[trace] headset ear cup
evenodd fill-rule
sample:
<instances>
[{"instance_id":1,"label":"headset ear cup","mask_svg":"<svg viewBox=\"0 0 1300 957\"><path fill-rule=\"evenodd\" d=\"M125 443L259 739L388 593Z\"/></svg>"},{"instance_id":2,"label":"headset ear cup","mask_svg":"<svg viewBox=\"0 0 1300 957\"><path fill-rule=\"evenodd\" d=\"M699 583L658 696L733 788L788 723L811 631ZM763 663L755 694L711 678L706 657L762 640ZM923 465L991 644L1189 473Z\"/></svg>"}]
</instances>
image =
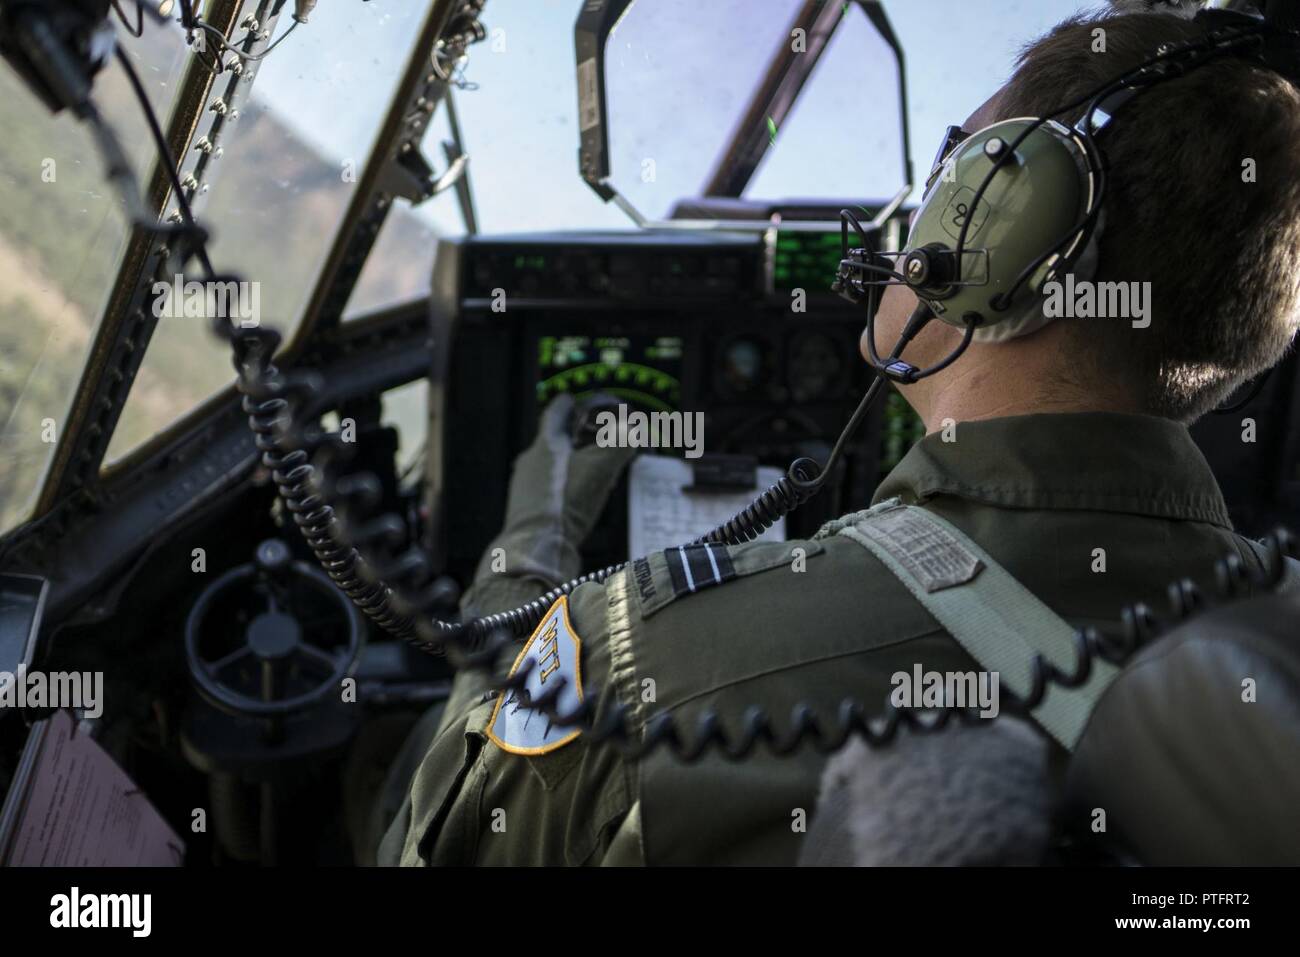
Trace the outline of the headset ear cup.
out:
<instances>
[{"instance_id":1,"label":"headset ear cup","mask_svg":"<svg viewBox=\"0 0 1300 957\"><path fill-rule=\"evenodd\" d=\"M1068 244L1063 244L1067 251L1052 271L1044 263L1027 282L1021 293L1021 306L1003 314L1009 317L976 330L975 341L984 343L1001 342L1031 334L1055 321L1055 317L1048 317L1046 305L1048 284L1053 282L1066 285L1066 275L1072 275L1075 282L1090 282L1095 278L1099 264L1099 241L1105 229L1105 210L1098 207L1092 215L1091 225L1075 234ZM1088 180L1092 175L1083 154L1078 154L1079 175Z\"/></svg>"},{"instance_id":2,"label":"headset ear cup","mask_svg":"<svg viewBox=\"0 0 1300 957\"><path fill-rule=\"evenodd\" d=\"M1072 275L1074 279L1073 285L1091 281L1095 278L1099 264L1099 243L1105 227L1105 209L1099 209L1096 213L1091 231L1081 250L1068 261L1061 263L1062 267L1047 275L1037 291L1040 311L1044 314L1042 323L1022 325L1020 334L1026 334L1056 320L1046 317L1045 302L1049 295L1047 288L1048 284L1053 282L1065 285L1067 275Z\"/></svg>"},{"instance_id":3,"label":"headset ear cup","mask_svg":"<svg viewBox=\"0 0 1300 957\"><path fill-rule=\"evenodd\" d=\"M1099 263L1099 245L1100 239L1104 232L1106 215L1104 209L1099 209L1096 213L1091 233L1083 249L1068 267L1068 271L1074 275L1076 281L1090 281L1095 278ZM1059 280L1064 276L1058 276Z\"/></svg>"},{"instance_id":4,"label":"headset ear cup","mask_svg":"<svg viewBox=\"0 0 1300 957\"><path fill-rule=\"evenodd\" d=\"M1030 333L1048 322L1035 287L1047 272L1049 256L1061 257L1072 264L1089 237L1081 233L1096 185L1087 146L1074 131L1054 120L1022 117L997 122L971 135L949 154L944 175L936 178L911 227L899 267L906 281L934 306L938 319L958 327L974 313L984 320L973 336L977 342L995 342ZM936 266L944 266L943 253L952 257L951 274ZM926 252L915 264L912 260L917 252Z\"/></svg>"}]
</instances>

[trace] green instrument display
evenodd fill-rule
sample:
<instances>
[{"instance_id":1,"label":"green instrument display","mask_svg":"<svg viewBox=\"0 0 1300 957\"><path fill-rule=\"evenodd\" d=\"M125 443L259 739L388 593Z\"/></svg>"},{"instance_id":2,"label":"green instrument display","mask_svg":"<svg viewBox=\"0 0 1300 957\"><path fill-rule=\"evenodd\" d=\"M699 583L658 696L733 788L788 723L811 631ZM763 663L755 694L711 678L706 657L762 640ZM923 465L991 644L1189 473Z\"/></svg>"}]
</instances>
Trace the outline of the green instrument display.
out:
<instances>
[{"instance_id":1,"label":"green instrument display","mask_svg":"<svg viewBox=\"0 0 1300 957\"><path fill-rule=\"evenodd\" d=\"M826 276L833 276L838 272L841 258L840 233L836 230L824 232L801 232L791 231L779 232L776 240L773 261L773 284L776 291L803 289L820 294L826 289Z\"/></svg>"},{"instance_id":2,"label":"green instrument display","mask_svg":"<svg viewBox=\"0 0 1300 957\"><path fill-rule=\"evenodd\" d=\"M578 398L596 392L604 393L650 410L675 411L680 406L683 341L678 337L632 336L628 337L543 336L538 339L538 374L537 393L539 405L544 405L558 394L569 393Z\"/></svg>"}]
</instances>

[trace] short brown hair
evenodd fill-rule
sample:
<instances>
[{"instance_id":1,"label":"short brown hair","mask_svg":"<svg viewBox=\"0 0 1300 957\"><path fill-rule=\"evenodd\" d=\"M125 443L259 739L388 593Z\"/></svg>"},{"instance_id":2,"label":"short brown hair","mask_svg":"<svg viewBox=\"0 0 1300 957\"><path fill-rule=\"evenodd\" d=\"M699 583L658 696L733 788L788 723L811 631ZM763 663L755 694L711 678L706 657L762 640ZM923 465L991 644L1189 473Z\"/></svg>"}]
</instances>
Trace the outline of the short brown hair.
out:
<instances>
[{"instance_id":1,"label":"short brown hair","mask_svg":"<svg viewBox=\"0 0 1300 957\"><path fill-rule=\"evenodd\" d=\"M1099 245L1097 281L1151 281L1151 324L1145 329L1114 321L1072 321L1075 342L1092 378L1131 377L1135 398L1149 413L1192 422L1224 401L1241 383L1279 361L1300 323L1300 93L1282 77L1239 56L1226 56L1145 91L1126 106L1099 141L1110 166L1105 230ZM994 107L999 118L1042 116L1082 96L1154 55L1159 45L1198 37L1204 27L1166 12L1072 17L1026 48ZM1243 170L1253 159L1256 181L1247 183ZM1074 123L1084 111L1056 118ZM1104 36L1104 52L1093 50Z\"/></svg>"}]
</instances>

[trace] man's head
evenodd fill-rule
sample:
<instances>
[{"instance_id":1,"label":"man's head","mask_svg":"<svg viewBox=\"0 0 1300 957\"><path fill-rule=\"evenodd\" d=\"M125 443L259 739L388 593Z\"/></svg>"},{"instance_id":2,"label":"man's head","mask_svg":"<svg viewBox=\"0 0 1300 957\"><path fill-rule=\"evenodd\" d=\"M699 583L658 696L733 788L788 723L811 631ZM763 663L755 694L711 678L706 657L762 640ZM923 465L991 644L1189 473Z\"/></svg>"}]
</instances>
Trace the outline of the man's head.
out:
<instances>
[{"instance_id":1,"label":"man's head","mask_svg":"<svg viewBox=\"0 0 1300 957\"><path fill-rule=\"evenodd\" d=\"M940 418L966 419L1040 411L1130 410L1190 422L1216 406L1241 383L1277 362L1300 322L1300 94L1282 78L1239 57L1224 57L1150 89L1127 105L1099 140L1110 170L1095 282L1150 282L1149 324L1139 327L1117 318L1062 318L1029 335L1002 343L978 343L949 371L902 390L933 429ZM1153 56L1161 43L1178 43L1198 36L1203 27L1170 14L1130 14L1069 19L1024 50L1012 79L963 125L969 133L1009 117L1047 116ZM881 353L891 346L917 302L910 290L895 286L885 292L876 326ZM919 367L937 361L960 341L957 329L933 322L907 351L908 360ZM1084 111L1056 117L1072 125Z\"/></svg>"}]
</instances>

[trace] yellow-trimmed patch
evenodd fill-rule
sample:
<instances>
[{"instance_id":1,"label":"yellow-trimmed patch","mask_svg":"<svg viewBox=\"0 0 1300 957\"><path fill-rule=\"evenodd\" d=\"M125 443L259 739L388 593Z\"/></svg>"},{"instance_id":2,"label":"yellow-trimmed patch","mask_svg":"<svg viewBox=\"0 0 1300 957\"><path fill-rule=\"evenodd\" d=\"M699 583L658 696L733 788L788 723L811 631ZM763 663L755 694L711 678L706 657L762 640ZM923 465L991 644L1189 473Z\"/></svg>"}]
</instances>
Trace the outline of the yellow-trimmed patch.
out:
<instances>
[{"instance_id":1,"label":"yellow-trimmed patch","mask_svg":"<svg viewBox=\"0 0 1300 957\"><path fill-rule=\"evenodd\" d=\"M525 644L512 666L509 675L514 676L527 659L535 662L524 686L534 700L552 688L561 675L567 680L555 704L561 713L572 711L583 699L581 672L581 642L568 619L567 596L561 596L550 609ZM487 737L505 751L515 754L537 756L552 752L577 738L582 732L577 728L556 727L548 716L535 709L524 707L516 691L498 699L487 728Z\"/></svg>"}]
</instances>

